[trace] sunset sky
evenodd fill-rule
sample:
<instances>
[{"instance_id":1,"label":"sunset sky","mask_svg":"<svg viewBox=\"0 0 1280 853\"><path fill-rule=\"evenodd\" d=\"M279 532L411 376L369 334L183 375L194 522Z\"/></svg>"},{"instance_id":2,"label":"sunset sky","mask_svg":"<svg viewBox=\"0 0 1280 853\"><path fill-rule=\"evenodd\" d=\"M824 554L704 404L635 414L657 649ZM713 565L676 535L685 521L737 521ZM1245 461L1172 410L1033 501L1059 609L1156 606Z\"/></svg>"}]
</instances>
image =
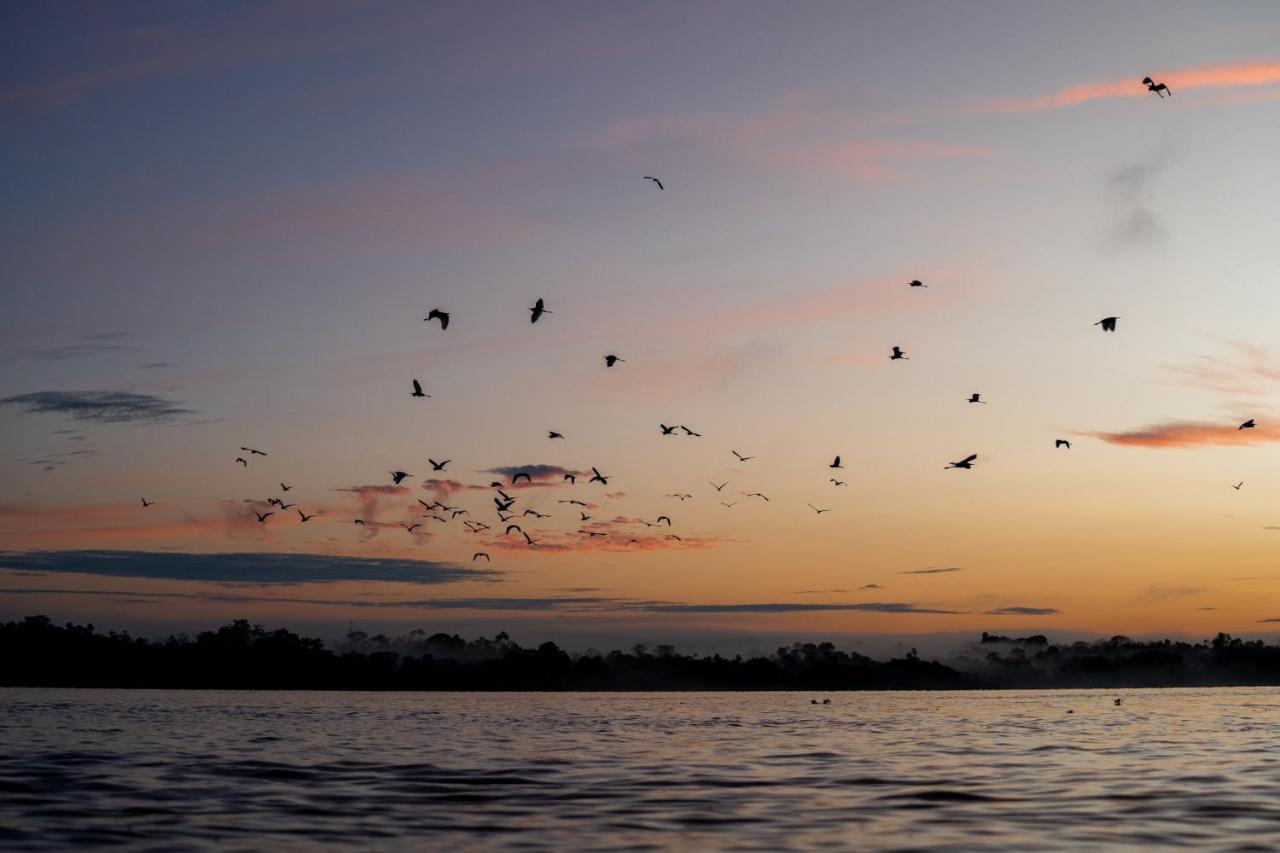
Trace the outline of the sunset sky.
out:
<instances>
[{"instance_id":1,"label":"sunset sky","mask_svg":"<svg viewBox=\"0 0 1280 853\"><path fill-rule=\"evenodd\" d=\"M237 617L320 632L438 630L604 646L638 641L704 643L1000 633L1275 636L1280 624L1280 9L1276 3L344 3L284 2L26 3L0 9L0 224L4 253L0 354L0 620L33 613L153 634L210 627ZM501 534L488 484L523 469L535 482L507 492L550 519L516 518L540 544ZM463 507L490 532L424 519L418 499ZM293 508L259 524L252 511L276 496L318 516L303 525ZM449 330L422 321L432 307L452 312ZM686 424L702 436L662 435L658 424ZM552 312L531 326L528 308L541 296ZM1149 75L1173 91L1162 100L1139 82ZM943 468L977 452L973 471ZM408 396L415 376L431 398ZM390 469L415 475L393 488ZM612 478L588 485L592 465ZM1116 315L1114 335L1093 324Z\"/></svg>"}]
</instances>

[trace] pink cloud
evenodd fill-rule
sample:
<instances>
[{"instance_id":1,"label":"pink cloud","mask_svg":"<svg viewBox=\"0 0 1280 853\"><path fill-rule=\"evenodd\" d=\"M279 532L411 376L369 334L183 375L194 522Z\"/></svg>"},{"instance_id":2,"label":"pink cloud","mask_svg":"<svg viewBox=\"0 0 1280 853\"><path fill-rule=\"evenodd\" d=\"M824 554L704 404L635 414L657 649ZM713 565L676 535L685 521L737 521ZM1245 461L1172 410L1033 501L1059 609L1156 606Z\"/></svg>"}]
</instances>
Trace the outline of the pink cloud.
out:
<instances>
[{"instance_id":1,"label":"pink cloud","mask_svg":"<svg viewBox=\"0 0 1280 853\"><path fill-rule=\"evenodd\" d=\"M1253 429L1240 429L1235 425L1224 425L1220 423L1173 421L1124 432L1079 432L1075 434L1091 436L1116 445L1159 449L1210 446L1241 446L1280 441L1280 425L1263 424Z\"/></svg>"}]
</instances>

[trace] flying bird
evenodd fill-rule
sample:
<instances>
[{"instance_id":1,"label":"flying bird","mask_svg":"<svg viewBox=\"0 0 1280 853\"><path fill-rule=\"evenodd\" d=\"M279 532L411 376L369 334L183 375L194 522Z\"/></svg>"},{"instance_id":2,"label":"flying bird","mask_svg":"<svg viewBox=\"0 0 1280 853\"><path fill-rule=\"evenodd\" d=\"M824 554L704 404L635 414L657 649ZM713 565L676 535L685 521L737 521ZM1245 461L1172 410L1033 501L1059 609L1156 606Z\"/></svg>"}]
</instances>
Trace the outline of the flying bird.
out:
<instances>
[{"instance_id":1,"label":"flying bird","mask_svg":"<svg viewBox=\"0 0 1280 853\"><path fill-rule=\"evenodd\" d=\"M266 519L274 514L273 510L263 514L257 513L255 509L254 513L257 517L259 523L265 523Z\"/></svg>"},{"instance_id":2,"label":"flying bird","mask_svg":"<svg viewBox=\"0 0 1280 853\"><path fill-rule=\"evenodd\" d=\"M603 485L608 485L608 480L610 475L602 475L594 466L592 467L593 477L587 482L599 482Z\"/></svg>"},{"instance_id":3,"label":"flying bird","mask_svg":"<svg viewBox=\"0 0 1280 853\"><path fill-rule=\"evenodd\" d=\"M841 459L839 455L837 455L832 463L828 467L832 469L843 469L843 465L841 463Z\"/></svg>"},{"instance_id":4,"label":"flying bird","mask_svg":"<svg viewBox=\"0 0 1280 853\"><path fill-rule=\"evenodd\" d=\"M473 562L483 557L486 561L491 562L489 554L482 552L476 552L473 556Z\"/></svg>"},{"instance_id":5,"label":"flying bird","mask_svg":"<svg viewBox=\"0 0 1280 853\"><path fill-rule=\"evenodd\" d=\"M444 471L446 466L453 460L447 459L441 462L437 462L429 457L427 460L432 467L433 471Z\"/></svg>"},{"instance_id":6,"label":"flying bird","mask_svg":"<svg viewBox=\"0 0 1280 853\"><path fill-rule=\"evenodd\" d=\"M531 508L524 510L523 516L526 517L532 515L538 519L543 519L551 517L545 514L542 514L535 510Z\"/></svg>"},{"instance_id":7,"label":"flying bird","mask_svg":"<svg viewBox=\"0 0 1280 853\"><path fill-rule=\"evenodd\" d=\"M968 398L967 402L972 403L987 404L982 400L980 398L980 394L975 392Z\"/></svg>"},{"instance_id":8,"label":"flying bird","mask_svg":"<svg viewBox=\"0 0 1280 853\"><path fill-rule=\"evenodd\" d=\"M404 479L414 476L410 474L402 471L389 471L393 479L393 483L399 485Z\"/></svg>"},{"instance_id":9,"label":"flying bird","mask_svg":"<svg viewBox=\"0 0 1280 853\"><path fill-rule=\"evenodd\" d=\"M564 437L561 433L554 431L548 431L548 439L563 439Z\"/></svg>"},{"instance_id":10,"label":"flying bird","mask_svg":"<svg viewBox=\"0 0 1280 853\"><path fill-rule=\"evenodd\" d=\"M918 288L922 287L927 288L928 286L924 284L919 280L911 280L909 283L909 287L913 287Z\"/></svg>"},{"instance_id":11,"label":"flying bird","mask_svg":"<svg viewBox=\"0 0 1280 853\"><path fill-rule=\"evenodd\" d=\"M145 497L141 498L142 508L146 508L154 504L154 502L149 502Z\"/></svg>"},{"instance_id":12,"label":"flying bird","mask_svg":"<svg viewBox=\"0 0 1280 853\"><path fill-rule=\"evenodd\" d=\"M668 534L666 538L671 539L683 542L682 538L678 535L672 534Z\"/></svg>"},{"instance_id":13,"label":"flying bird","mask_svg":"<svg viewBox=\"0 0 1280 853\"><path fill-rule=\"evenodd\" d=\"M684 431L687 436L697 437L701 437L701 434L690 430L687 426L681 425L680 429Z\"/></svg>"},{"instance_id":14,"label":"flying bird","mask_svg":"<svg viewBox=\"0 0 1280 853\"><path fill-rule=\"evenodd\" d=\"M1146 85L1148 90L1157 94L1162 99L1166 97L1166 93L1171 96L1171 90L1163 83L1155 83L1150 76L1143 78L1142 83Z\"/></svg>"},{"instance_id":15,"label":"flying bird","mask_svg":"<svg viewBox=\"0 0 1280 853\"><path fill-rule=\"evenodd\" d=\"M243 457L238 457L234 460L239 463L243 466L247 468L247 462Z\"/></svg>"},{"instance_id":16,"label":"flying bird","mask_svg":"<svg viewBox=\"0 0 1280 853\"><path fill-rule=\"evenodd\" d=\"M744 456L739 453L735 450L731 450L731 453L741 462L748 461L755 458L754 456Z\"/></svg>"},{"instance_id":17,"label":"flying bird","mask_svg":"<svg viewBox=\"0 0 1280 853\"><path fill-rule=\"evenodd\" d=\"M669 497L674 497L679 499L683 502L684 501L692 498L692 495L679 493L675 493L667 495Z\"/></svg>"},{"instance_id":18,"label":"flying bird","mask_svg":"<svg viewBox=\"0 0 1280 853\"><path fill-rule=\"evenodd\" d=\"M815 511L815 513L819 515L826 512L828 512L831 510L829 508L825 509L820 509L816 507L811 504L806 504Z\"/></svg>"},{"instance_id":19,"label":"flying bird","mask_svg":"<svg viewBox=\"0 0 1280 853\"><path fill-rule=\"evenodd\" d=\"M296 506L296 504L289 503L287 504L281 501L277 501L276 506L282 511L292 508Z\"/></svg>"},{"instance_id":20,"label":"flying bird","mask_svg":"<svg viewBox=\"0 0 1280 853\"><path fill-rule=\"evenodd\" d=\"M1104 318L1092 325L1101 325L1103 332L1114 332L1116 329L1116 323L1119 318L1114 316Z\"/></svg>"},{"instance_id":21,"label":"flying bird","mask_svg":"<svg viewBox=\"0 0 1280 853\"><path fill-rule=\"evenodd\" d=\"M962 460L950 463L945 467L948 469L952 468L967 469L971 469L973 463L977 458L977 454L972 454Z\"/></svg>"},{"instance_id":22,"label":"flying bird","mask_svg":"<svg viewBox=\"0 0 1280 853\"><path fill-rule=\"evenodd\" d=\"M644 176L644 180L649 180L654 182L660 190L664 190L665 188L660 180L656 177L648 176Z\"/></svg>"},{"instance_id":23,"label":"flying bird","mask_svg":"<svg viewBox=\"0 0 1280 853\"><path fill-rule=\"evenodd\" d=\"M1232 484L1232 488L1236 490L1240 490L1244 483L1244 481L1241 481L1240 483L1233 485Z\"/></svg>"},{"instance_id":24,"label":"flying bird","mask_svg":"<svg viewBox=\"0 0 1280 853\"><path fill-rule=\"evenodd\" d=\"M908 356L906 356L899 346L893 346L890 358L892 360L909 360Z\"/></svg>"},{"instance_id":25,"label":"flying bird","mask_svg":"<svg viewBox=\"0 0 1280 853\"><path fill-rule=\"evenodd\" d=\"M259 450L247 447L240 447L241 450L248 452L252 455L258 455L267 456L267 453Z\"/></svg>"},{"instance_id":26,"label":"flying bird","mask_svg":"<svg viewBox=\"0 0 1280 853\"><path fill-rule=\"evenodd\" d=\"M727 507L725 508L730 508L736 505L736 502L729 503L723 502L721 502L722 506Z\"/></svg>"},{"instance_id":27,"label":"flying bird","mask_svg":"<svg viewBox=\"0 0 1280 853\"><path fill-rule=\"evenodd\" d=\"M673 435L678 427L676 426L669 426L660 423L660 427L662 431L662 435Z\"/></svg>"},{"instance_id":28,"label":"flying bird","mask_svg":"<svg viewBox=\"0 0 1280 853\"><path fill-rule=\"evenodd\" d=\"M286 492L292 489L292 487L282 482L280 484L281 490Z\"/></svg>"},{"instance_id":29,"label":"flying bird","mask_svg":"<svg viewBox=\"0 0 1280 853\"><path fill-rule=\"evenodd\" d=\"M769 503L769 499L764 494L756 492L758 493L751 493L745 496L751 497L752 496L759 497Z\"/></svg>"},{"instance_id":30,"label":"flying bird","mask_svg":"<svg viewBox=\"0 0 1280 853\"><path fill-rule=\"evenodd\" d=\"M721 492L726 485L727 487L727 480L726 482L718 485L708 481L708 485L712 486L717 492Z\"/></svg>"},{"instance_id":31,"label":"flying bird","mask_svg":"<svg viewBox=\"0 0 1280 853\"><path fill-rule=\"evenodd\" d=\"M606 366L612 368L617 362L624 362L626 360L612 354L610 354L603 357L606 363Z\"/></svg>"},{"instance_id":32,"label":"flying bird","mask_svg":"<svg viewBox=\"0 0 1280 853\"><path fill-rule=\"evenodd\" d=\"M531 483L531 475L527 472L518 472L512 476L512 481L513 487L519 480L522 477L527 481Z\"/></svg>"},{"instance_id":33,"label":"flying bird","mask_svg":"<svg viewBox=\"0 0 1280 853\"><path fill-rule=\"evenodd\" d=\"M571 484L576 484L576 475L570 473L565 474L563 479L567 481Z\"/></svg>"},{"instance_id":34,"label":"flying bird","mask_svg":"<svg viewBox=\"0 0 1280 853\"><path fill-rule=\"evenodd\" d=\"M511 524L506 527L505 534L508 535L514 530L520 533L524 533L522 529L519 525Z\"/></svg>"},{"instance_id":35,"label":"flying bird","mask_svg":"<svg viewBox=\"0 0 1280 853\"><path fill-rule=\"evenodd\" d=\"M558 503L562 503L584 507L588 505L580 500L572 499L568 499L566 500L559 500Z\"/></svg>"},{"instance_id":36,"label":"flying bird","mask_svg":"<svg viewBox=\"0 0 1280 853\"><path fill-rule=\"evenodd\" d=\"M582 534L586 535L590 537L603 537L607 535L606 533L597 531L579 530L578 532Z\"/></svg>"},{"instance_id":37,"label":"flying bird","mask_svg":"<svg viewBox=\"0 0 1280 853\"><path fill-rule=\"evenodd\" d=\"M304 523L315 517L315 514L307 515L300 510L297 511L301 519L301 522Z\"/></svg>"},{"instance_id":38,"label":"flying bird","mask_svg":"<svg viewBox=\"0 0 1280 853\"><path fill-rule=\"evenodd\" d=\"M358 519L354 519L353 523L357 525L365 525L365 522L361 519L356 518Z\"/></svg>"},{"instance_id":39,"label":"flying bird","mask_svg":"<svg viewBox=\"0 0 1280 853\"><path fill-rule=\"evenodd\" d=\"M407 532L412 533L418 528L422 526L421 523L415 523L411 526L401 522L399 525L405 528Z\"/></svg>"},{"instance_id":40,"label":"flying bird","mask_svg":"<svg viewBox=\"0 0 1280 853\"><path fill-rule=\"evenodd\" d=\"M1067 449L1071 449L1071 444L1069 440L1059 439L1055 439L1055 449L1064 447Z\"/></svg>"},{"instance_id":41,"label":"flying bird","mask_svg":"<svg viewBox=\"0 0 1280 853\"><path fill-rule=\"evenodd\" d=\"M588 515L584 512L580 511L581 521L586 522L592 520L593 517Z\"/></svg>"},{"instance_id":42,"label":"flying bird","mask_svg":"<svg viewBox=\"0 0 1280 853\"><path fill-rule=\"evenodd\" d=\"M662 515L655 520L655 524L665 521L669 528L672 524L669 516Z\"/></svg>"},{"instance_id":43,"label":"flying bird","mask_svg":"<svg viewBox=\"0 0 1280 853\"><path fill-rule=\"evenodd\" d=\"M441 330L447 330L450 320L450 313L442 311L439 309L431 309L423 322L429 322L434 319L440 320Z\"/></svg>"},{"instance_id":44,"label":"flying bird","mask_svg":"<svg viewBox=\"0 0 1280 853\"><path fill-rule=\"evenodd\" d=\"M530 309L531 313L531 323L536 323L544 313L554 313L544 308L544 300L539 297L536 301L534 306Z\"/></svg>"},{"instance_id":45,"label":"flying bird","mask_svg":"<svg viewBox=\"0 0 1280 853\"><path fill-rule=\"evenodd\" d=\"M412 397L430 397L430 395L424 393L419 380L415 378L411 380L412 382L413 390L411 394Z\"/></svg>"},{"instance_id":46,"label":"flying bird","mask_svg":"<svg viewBox=\"0 0 1280 853\"><path fill-rule=\"evenodd\" d=\"M833 478L829 481L838 487L847 485L847 482L843 481Z\"/></svg>"},{"instance_id":47,"label":"flying bird","mask_svg":"<svg viewBox=\"0 0 1280 853\"><path fill-rule=\"evenodd\" d=\"M1254 419L1249 419L1241 424L1238 428L1238 430L1248 429L1251 428L1255 428L1256 424Z\"/></svg>"}]
</instances>

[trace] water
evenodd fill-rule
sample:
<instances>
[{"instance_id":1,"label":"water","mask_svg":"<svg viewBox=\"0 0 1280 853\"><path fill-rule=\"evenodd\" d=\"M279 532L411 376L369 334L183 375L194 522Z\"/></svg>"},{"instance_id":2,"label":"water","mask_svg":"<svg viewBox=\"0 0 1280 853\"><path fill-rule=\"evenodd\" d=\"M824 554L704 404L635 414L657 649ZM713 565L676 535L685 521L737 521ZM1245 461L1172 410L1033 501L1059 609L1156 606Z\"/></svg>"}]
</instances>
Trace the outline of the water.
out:
<instances>
[{"instance_id":1,"label":"water","mask_svg":"<svg viewBox=\"0 0 1280 853\"><path fill-rule=\"evenodd\" d=\"M0 689L0 849L63 849L84 844L117 845L124 849L509 849L513 848L856 849L1089 849L1177 845L1216 849L1272 849L1280 845L1280 689L1129 690L1124 706L1114 707L1111 692L833 693L831 706L811 706L809 693L559 694L251 693Z\"/></svg>"}]
</instances>

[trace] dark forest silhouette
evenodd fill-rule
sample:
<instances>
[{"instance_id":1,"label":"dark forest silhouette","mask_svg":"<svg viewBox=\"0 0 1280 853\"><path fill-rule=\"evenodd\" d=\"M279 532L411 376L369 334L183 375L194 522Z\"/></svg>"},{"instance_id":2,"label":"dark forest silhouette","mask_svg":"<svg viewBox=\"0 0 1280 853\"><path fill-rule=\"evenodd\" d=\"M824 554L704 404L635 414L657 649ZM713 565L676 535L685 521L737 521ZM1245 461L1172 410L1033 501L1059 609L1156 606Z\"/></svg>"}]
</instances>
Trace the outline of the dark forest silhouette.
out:
<instances>
[{"instance_id":1,"label":"dark forest silhouette","mask_svg":"<svg viewBox=\"0 0 1280 853\"><path fill-rule=\"evenodd\" d=\"M796 643L763 657L683 655L670 646L636 646L630 651L567 653L550 641L532 649L521 647L505 634L468 641L456 635L415 631L399 639L353 631L337 649L283 629L267 630L239 619L214 631L153 641L117 632L97 633L92 625L57 625L44 615L0 625L0 685L165 688L389 690L741 690L973 689L1280 685L1280 646L1219 635L1199 644L1168 640L1143 642L1119 636L1106 640L1055 645L1042 635L1014 638L988 634L941 662L922 659L913 650L903 657L881 662L827 643Z\"/></svg>"}]
</instances>

